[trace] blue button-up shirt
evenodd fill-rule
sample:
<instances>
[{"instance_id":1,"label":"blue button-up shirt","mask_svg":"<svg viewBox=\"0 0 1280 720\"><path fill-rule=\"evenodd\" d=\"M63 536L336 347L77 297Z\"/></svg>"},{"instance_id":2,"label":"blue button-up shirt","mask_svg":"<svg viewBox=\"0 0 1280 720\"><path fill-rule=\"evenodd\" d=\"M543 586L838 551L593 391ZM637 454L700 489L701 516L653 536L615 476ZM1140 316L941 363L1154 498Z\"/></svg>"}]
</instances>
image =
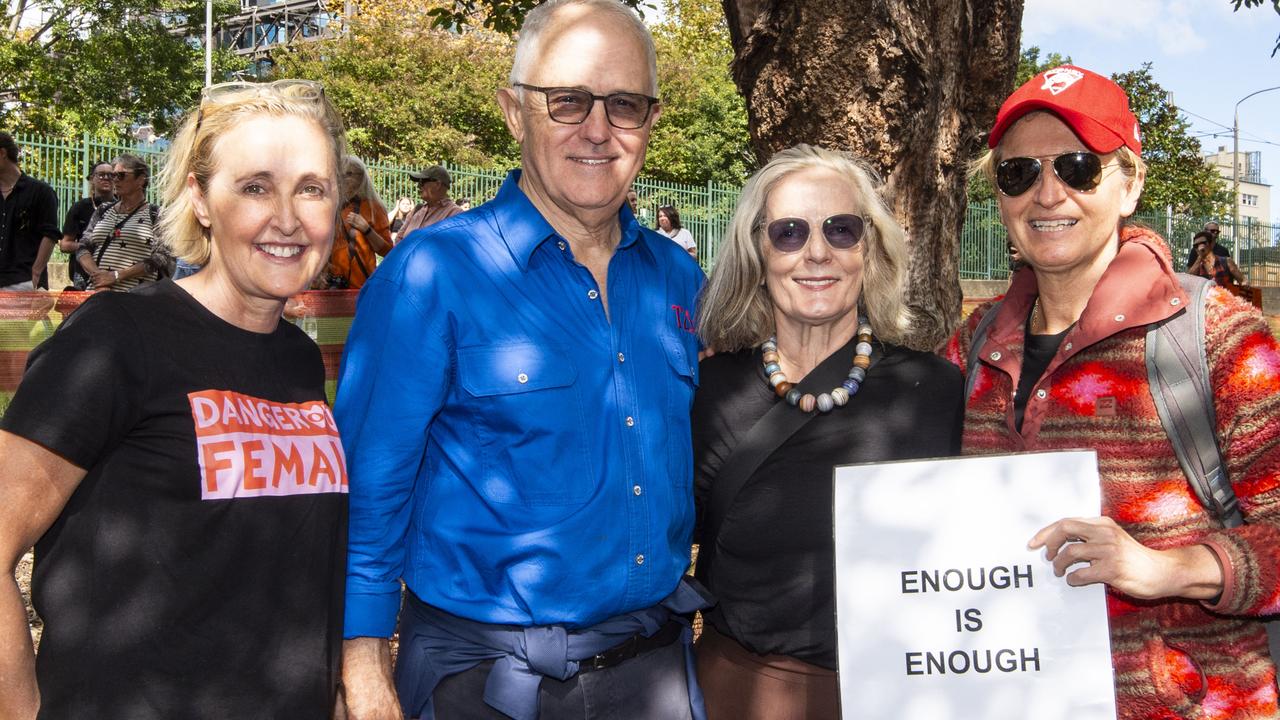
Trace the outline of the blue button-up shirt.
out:
<instances>
[{"instance_id":1,"label":"blue button-up shirt","mask_svg":"<svg viewBox=\"0 0 1280 720\"><path fill-rule=\"evenodd\" d=\"M692 322L693 305L705 276L682 248L638 224L625 204L618 215L622 238L608 266L608 316L593 277L517 186L519 171L509 174L494 202L412 234L390 254L362 289L344 356L335 410L348 462L351 507L345 636L391 636L399 604L399 578L424 602L461 617L488 623L585 627L615 615L656 604L673 590L688 565L693 522L690 409L697 378L698 343Z\"/></svg>"}]
</instances>

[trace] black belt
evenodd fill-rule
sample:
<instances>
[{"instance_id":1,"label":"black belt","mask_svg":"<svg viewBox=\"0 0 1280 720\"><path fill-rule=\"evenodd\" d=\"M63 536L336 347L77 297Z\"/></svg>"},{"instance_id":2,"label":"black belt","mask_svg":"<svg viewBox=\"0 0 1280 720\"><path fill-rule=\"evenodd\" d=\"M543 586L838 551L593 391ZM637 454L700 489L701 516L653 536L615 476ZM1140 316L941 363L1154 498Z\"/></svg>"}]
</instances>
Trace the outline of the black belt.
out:
<instances>
[{"instance_id":1,"label":"black belt","mask_svg":"<svg viewBox=\"0 0 1280 720\"><path fill-rule=\"evenodd\" d=\"M679 638L684 628L683 624L671 619L653 635L647 638L638 633L609 649L592 657L579 661L579 674L611 668L637 656L669 645Z\"/></svg>"}]
</instances>

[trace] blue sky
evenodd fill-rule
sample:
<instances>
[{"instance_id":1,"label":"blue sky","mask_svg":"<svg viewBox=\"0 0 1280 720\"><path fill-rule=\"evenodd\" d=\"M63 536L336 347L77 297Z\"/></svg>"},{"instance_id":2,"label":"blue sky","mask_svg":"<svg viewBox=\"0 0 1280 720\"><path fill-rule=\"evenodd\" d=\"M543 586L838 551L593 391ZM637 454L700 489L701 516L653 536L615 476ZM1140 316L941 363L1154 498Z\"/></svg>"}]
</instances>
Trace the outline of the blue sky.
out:
<instances>
[{"instance_id":1,"label":"blue sky","mask_svg":"<svg viewBox=\"0 0 1280 720\"><path fill-rule=\"evenodd\" d=\"M1280 18L1270 5L1236 12L1227 0L1025 0L1022 46L1040 46L1043 55L1054 51L1071 57L1074 63L1106 75L1138 68L1143 62L1153 62L1152 77L1173 96L1173 100L1187 118L1205 150L1232 146L1231 127L1235 103L1253 91L1280 85L1280 55L1270 56L1280 31ZM1280 89L1253 97L1240 105L1240 151L1262 151L1262 178L1272 185L1272 213L1280 220Z\"/></svg>"}]
</instances>

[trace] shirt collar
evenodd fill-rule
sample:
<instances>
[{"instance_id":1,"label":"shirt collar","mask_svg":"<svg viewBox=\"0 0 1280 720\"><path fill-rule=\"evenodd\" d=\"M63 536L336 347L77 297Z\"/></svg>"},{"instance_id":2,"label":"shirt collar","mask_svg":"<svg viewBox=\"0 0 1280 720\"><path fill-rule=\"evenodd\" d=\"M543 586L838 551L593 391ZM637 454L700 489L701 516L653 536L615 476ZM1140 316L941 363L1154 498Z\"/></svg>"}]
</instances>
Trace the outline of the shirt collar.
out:
<instances>
[{"instance_id":1,"label":"shirt collar","mask_svg":"<svg viewBox=\"0 0 1280 720\"><path fill-rule=\"evenodd\" d=\"M509 172L491 205L498 230L509 251L520 266L522 271L526 270L533 253L542 243L559 235L518 186L522 171L517 169ZM618 250L630 247L638 241L641 235L641 229L629 206L624 201L618 213L621 235Z\"/></svg>"}]
</instances>

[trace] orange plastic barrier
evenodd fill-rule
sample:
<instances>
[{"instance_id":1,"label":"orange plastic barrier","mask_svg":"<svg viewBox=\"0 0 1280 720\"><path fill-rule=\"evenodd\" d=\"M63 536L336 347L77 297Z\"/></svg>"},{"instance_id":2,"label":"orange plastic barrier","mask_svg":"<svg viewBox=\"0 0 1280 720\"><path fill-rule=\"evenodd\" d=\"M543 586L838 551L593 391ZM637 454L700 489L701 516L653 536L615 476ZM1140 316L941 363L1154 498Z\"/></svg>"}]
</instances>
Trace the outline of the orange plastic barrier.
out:
<instances>
[{"instance_id":1,"label":"orange plastic barrier","mask_svg":"<svg viewBox=\"0 0 1280 720\"><path fill-rule=\"evenodd\" d=\"M85 301L92 293L71 291L53 292L0 292L0 415L7 409L10 399L18 387L30 351L52 335L61 322ZM284 316L304 330L319 345L325 366L326 390L329 400L333 401L342 351L354 314L357 291L353 290L306 291L289 301Z\"/></svg>"}]
</instances>

